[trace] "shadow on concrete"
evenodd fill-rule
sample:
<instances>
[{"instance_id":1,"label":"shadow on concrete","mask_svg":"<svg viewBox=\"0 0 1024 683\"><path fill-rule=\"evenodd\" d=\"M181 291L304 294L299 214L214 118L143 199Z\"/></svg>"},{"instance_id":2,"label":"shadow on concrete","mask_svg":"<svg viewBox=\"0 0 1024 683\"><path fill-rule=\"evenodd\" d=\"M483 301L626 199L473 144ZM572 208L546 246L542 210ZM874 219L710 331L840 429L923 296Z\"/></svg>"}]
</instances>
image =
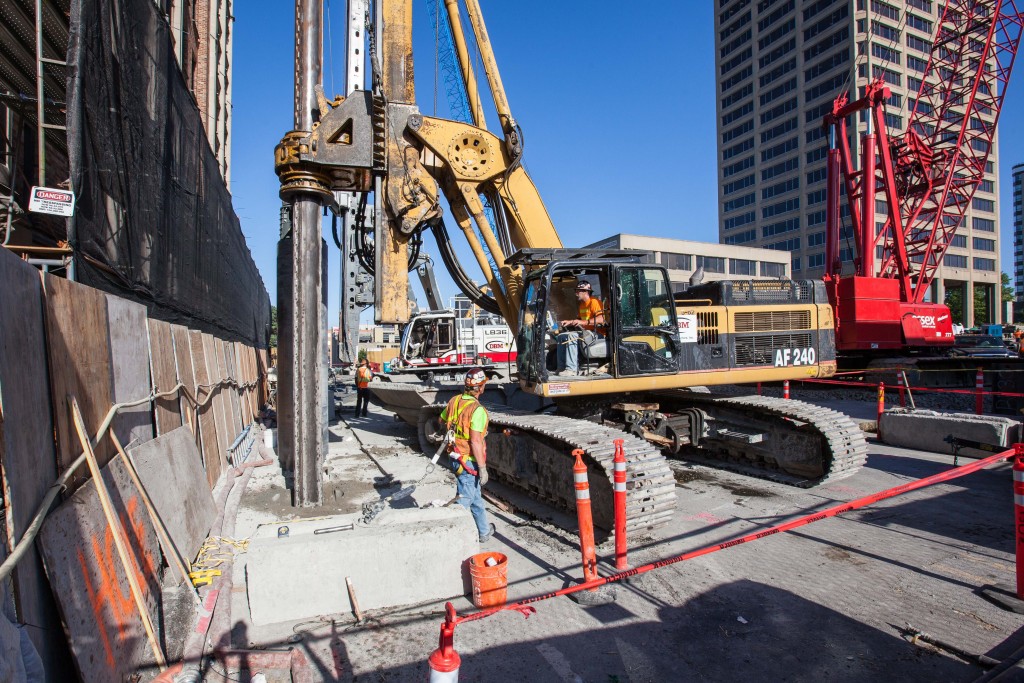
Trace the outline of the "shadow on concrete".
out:
<instances>
[{"instance_id":1,"label":"shadow on concrete","mask_svg":"<svg viewBox=\"0 0 1024 683\"><path fill-rule=\"evenodd\" d=\"M917 648L891 631L877 629L785 590L744 579L691 596L682 606L662 606L654 620L608 627L593 625L619 622L624 608L616 604L582 609L580 618L564 624L565 635L528 638L534 624L551 626L535 619L525 622L516 614L504 614L457 627L454 644L462 656L460 680L527 681L534 683L560 683L567 680L602 681L798 681L973 680L982 669L952 657ZM329 633L307 633L299 645L321 680L352 682L371 676L394 683L427 680L426 656L436 647L435 631L424 626L431 634L422 643L423 659L411 665L394 665L369 657L377 665L367 670L367 656L359 657L360 672L355 676L347 655L377 638L373 634L352 630L340 633L333 624ZM521 642L487 645L495 640L516 638L525 637ZM265 643L264 648L287 647L288 643ZM537 603L541 615L547 603ZM386 616L375 628L388 624Z\"/></svg>"}]
</instances>

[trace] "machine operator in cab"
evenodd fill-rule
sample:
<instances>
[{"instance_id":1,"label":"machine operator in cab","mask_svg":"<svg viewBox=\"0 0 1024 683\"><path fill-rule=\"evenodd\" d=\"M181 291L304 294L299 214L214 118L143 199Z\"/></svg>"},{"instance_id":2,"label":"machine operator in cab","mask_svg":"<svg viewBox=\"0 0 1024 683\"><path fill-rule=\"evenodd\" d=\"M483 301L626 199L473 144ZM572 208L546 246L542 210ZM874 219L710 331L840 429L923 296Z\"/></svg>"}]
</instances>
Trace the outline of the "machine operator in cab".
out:
<instances>
[{"instance_id":1,"label":"machine operator in cab","mask_svg":"<svg viewBox=\"0 0 1024 683\"><path fill-rule=\"evenodd\" d=\"M457 480L457 502L471 512L477 527L480 544L490 540L495 530L494 525L488 523L482 496L482 487L489 481L486 465L486 437L489 420L488 412L478 401L488 379L483 369L474 368L467 373L464 381L465 391L450 400L440 416L448 431L454 431L454 438L449 455Z\"/></svg>"},{"instance_id":2,"label":"machine operator in cab","mask_svg":"<svg viewBox=\"0 0 1024 683\"><path fill-rule=\"evenodd\" d=\"M597 337L602 337L607 333L606 320L601 302L593 296L592 285L586 281L581 281L576 285L577 309L578 318L560 321L560 333L557 338L557 376L574 376L579 374L579 365L580 345L592 343Z\"/></svg>"}]
</instances>

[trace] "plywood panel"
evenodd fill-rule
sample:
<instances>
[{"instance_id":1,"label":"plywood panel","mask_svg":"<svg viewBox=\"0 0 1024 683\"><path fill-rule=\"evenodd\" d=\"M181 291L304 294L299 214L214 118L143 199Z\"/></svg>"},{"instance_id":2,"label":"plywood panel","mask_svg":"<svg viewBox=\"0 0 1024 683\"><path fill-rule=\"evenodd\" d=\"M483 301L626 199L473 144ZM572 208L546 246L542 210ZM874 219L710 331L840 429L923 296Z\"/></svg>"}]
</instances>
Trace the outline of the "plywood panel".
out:
<instances>
[{"instance_id":1,"label":"plywood panel","mask_svg":"<svg viewBox=\"0 0 1024 683\"><path fill-rule=\"evenodd\" d=\"M3 554L22 538L46 492L56 479L57 470L44 332L44 304L39 271L4 249L0 249L0 308L6 321L16 321L16 325L0 323L0 477L3 499L6 503L6 519L1 522L0 550ZM63 645L62 628L37 549L34 545L18 565L11 583L18 621L34 625L27 631L52 678L66 672L66 649Z\"/></svg>"},{"instance_id":2,"label":"plywood panel","mask_svg":"<svg viewBox=\"0 0 1024 683\"><path fill-rule=\"evenodd\" d=\"M126 681L138 667L153 664L153 657L113 541L113 534L104 517L94 482L90 480L79 488L73 496L50 514L44 524L39 539L48 578L58 601L81 681ZM153 622L159 624L158 609L161 557L158 541L138 491L132 483L122 458L115 458L102 472L116 512L125 531L133 570L143 590L145 604Z\"/></svg>"},{"instance_id":3,"label":"plywood panel","mask_svg":"<svg viewBox=\"0 0 1024 683\"><path fill-rule=\"evenodd\" d=\"M179 325L170 325L174 347L177 381L183 384L184 388L180 396L180 408L183 424L189 425L193 432L196 445L201 458L201 437L198 416L189 397L194 399L196 395L196 384L188 329Z\"/></svg>"},{"instance_id":4,"label":"plywood panel","mask_svg":"<svg viewBox=\"0 0 1024 683\"><path fill-rule=\"evenodd\" d=\"M184 557L191 559L196 556L209 531L217 513L209 486L190 431L186 426L178 429L128 451L137 467L140 478L150 497L175 546Z\"/></svg>"},{"instance_id":5,"label":"plywood panel","mask_svg":"<svg viewBox=\"0 0 1024 683\"><path fill-rule=\"evenodd\" d=\"M219 406L219 426L223 425L224 438L221 443L222 450L225 454L237 434L231 414L230 403L230 395L232 388L228 383L222 383L214 398ZM216 364L215 377L221 380L227 379L228 375L225 362L223 343L218 339L210 337L210 350L208 354L208 363L212 357Z\"/></svg>"},{"instance_id":6,"label":"plywood panel","mask_svg":"<svg viewBox=\"0 0 1024 683\"><path fill-rule=\"evenodd\" d=\"M204 404L199 407L198 413L202 445L203 462L207 473L207 481L212 490L221 473L219 439L216 421L216 410L214 402L210 395L210 374L207 368L205 351L204 334L195 330L189 330L189 339L196 384L196 397L199 402Z\"/></svg>"},{"instance_id":7,"label":"plywood panel","mask_svg":"<svg viewBox=\"0 0 1024 683\"><path fill-rule=\"evenodd\" d=\"M232 354L236 370L236 380L239 386L237 390L239 405L240 418L243 425L248 425L251 421L250 414L248 408L248 388L244 386L248 383L246 378L247 374L242 351L244 347L240 342L234 342L229 345L229 353Z\"/></svg>"},{"instance_id":8,"label":"plywood panel","mask_svg":"<svg viewBox=\"0 0 1024 683\"><path fill-rule=\"evenodd\" d=\"M150 347L148 338L147 317L145 306L107 293L107 305L112 373L113 397L116 403L131 402L150 395L152 390L149 359ZM124 445L143 443L154 438L152 403L148 403L120 410L112 423L112 427Z\"/></svg>"},{"instance_id":9,"label":"plywood panel","mask_svg":"<svg viewBox=\"0 0 1024 683\"><path fill-rule=\"evenodd\" d=\"M113 391L106 294L90 287L46 274L43 278L45 296L47 349L50 372L51 400L56 431L58 470L62 472L80 455L81 450L70 415L67 400L69 393L77 398L88 433L94 435L113 402ZM97 445L96 455L99 462L105 465L114 451L108 439L104 439ZM69 484L69 490L74 490L82 481L83 466L78 474Z\"/></svg>"},{"instance_id":10,"label":"plywood panel","mask_svg":"<svg viewBox=\"0 0 1024 683\"><path fill-rule=\"evenodd\" d=\"M207 365L207 370L210 377L210 383L217 385L211 388L212 393L211 402L215 408L213 412L217 426L218 446L218 453L221 470L225 469L227 465L226 457L227 449L234 437L231 433L232 427L229 421L225 399L227 389L222 382L224 377L223 358L215 338L211 335L203 333L203 343Z\"/></svg>"},{"instance_id":11,"label":"plywood panel","mask_svg":"<svg viewBox=\"0 0 1024 683\"><path fill-rule=\"evenodd\" d=\"M240 383L235 361L234 348L232 342L220 341L225 362L225 376L231 378L234 382L226 392L229 413L233 428L232 442L241 431L242 425L238 387Z\"/></svg>"},{"instance_id":12,"label":"plywood panel","mask_svg":"<svg viewBox=\"0 0 1024 683\"><path fill-rule=\"evenodd\" d=\"M150 366L154 390L159 393L167 391L178 384L175 353L170 323L151 319L148 321L150 348ZM155 430L157 435L167 434L182 426L182 421L178 395L156 399L154 409Z\"/></svg>"}]
</instances>

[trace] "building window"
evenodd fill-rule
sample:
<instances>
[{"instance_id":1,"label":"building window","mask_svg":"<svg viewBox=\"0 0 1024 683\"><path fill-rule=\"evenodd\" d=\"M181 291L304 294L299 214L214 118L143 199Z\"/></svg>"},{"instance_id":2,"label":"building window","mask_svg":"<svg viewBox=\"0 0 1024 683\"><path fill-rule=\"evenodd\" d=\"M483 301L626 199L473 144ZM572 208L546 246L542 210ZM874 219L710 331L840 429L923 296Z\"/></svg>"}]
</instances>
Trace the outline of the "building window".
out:
<instances>
[{"instance_id":1,"label":"building window","mask_svg":"<svg viewBox=\"0 0 1024 683\"><path fill-rule=\"evenodd\" d=\"M932 10L932 0L907 0L907 4L911 7L922 10L931 14Z\"/></svg>"},{"instance_id":2,"label":"building window","mask_svg":"<svg viewBox=\"0 0 1024 683\"><path fill-rule=\"evenodd\" d=\"M785 213L800 209L800 197L795 197L761 208L762 218L768 218Z\"/></svg>"},{"instance_id":3,"label":"building window","mask_svg":"<svg viewBox=\"0 0 1024 683\"><path fill-rule=\"evenodd\" d=\"M950 254L946 253L943 258L943 265L952 268L966 268L968 261L967 256L963 255Z\"/></svg>"},{"instance_id":4,"label":"building window","mask_svg":"<svg viewBox=\"0 0 1024 683\"><path fill-rule=\"evenodd\" d=\"M732 245L748 243L755 240L757 234L755 229L744 231L734 235L728 236L723 239L723 243Z\"/></svg>"},{"instance_id":5,"label":"building window","mask_svg":"<svg viewBox=\"0 0 1024 683\"><path fill-rule=\"evenodd\" d=\"M748 83L735 92L724 98L721 100L722 109L728 108L739 102L748 96L753 92L753 87L752 83Z\"/></svg>"},{"instance_id":6,"label":"building window","mask_svg":"<svg viewBox=\"0 0 1024 683\"><path fill-rule=\"evenodd\" d=\"M972 241L974 250L993 252L995 251L995 241L996 240L978 237L974 237Z\"/></svg>"},{"instance_id":7,"label":"building window","mask_svg":"<svg viewBox=\"0 0 1024 683\"><path fill-rule=\"evenodd\" d=\"M784 115L797 108L797 98L791 98L785 102L775 106L769 110L760 114L760 122L764 124L774 119Z\"/></svg>"},{"instance_id":8,"label":"building window","mask_svg":"<svg viewBox=\"0 0 1024 683\"><path fill-rule=\"evenodd\" d=\"M811 269L814 268L824 268L824 253L820 252L813 254L809 254L807 258L807 268Z\"/></svg>"},{"instance_id":9,"label":"building window","mask_svg":"<svg viewBox=\"0 0 1024 683\"><path fill-rule=\"evenodd\" d=\"M765 245L765 248L778 251L783 251L792 252L800 249L801 243L801 237L795 237L789 239L776 242Z\"/></svg>"},{"instance_id":10,"label":"building window","mask_svg":"<svg viewBox=\"0 0 1024 683\"><path fill-rule=\"evenodd\" d=\"M811 164L826 158L828 153L828 145L823 145L816 149L806 153L806 163Z\"/></svg>"},{"instance_id":11,"label":"building window","mask_svg":"<svg viewBox=\"0 0 1024 683\"><path fill-rule=\"evenodd\" d=\"M930 41L921 38L912 34L908 33L906 39L907 46L920 52L927 55L931 53L932 49L932 44Z\"/></svg>"},{"instance_id":12,"label":"building window","mask_svg":"<svg viewBox=\"0 0 1024 683\"><path fill-rule=\"evenodd\" d=\"M774 29L763 38L759 38L758 43L759 50L763 50L768 46L794 30L796 25L795 18L790 18L789 20L781 24Z\"/></svg>"},{"instance_id":13,"label":"building window","mask_svg":"<svg viewBox=\"0 0 1024 683\"><path fill-rule=\"evenodd\" d=\"M758 29L759 33L763 31L795 8L795 0L790 0L780 5L764 18L758 21Z\"/></svg>"},{"instance_id":14,"label":"building window","mask_svg":"<svg viewBox=\"0 0 1024 683\"><path fill-rule=\"evenodd\" d=\"M826 211L822 210L809 213L807 217L807 221L808 227L824 224L826 221Z\"/></svg>"},{"instance_id":15,"label":"building window","mask_svg":"<svg viewBox=\"0 0 1024 683\"><path fill-rule=\"evenodd\" d=\"M783 278L786 276L786 268L784 263L778 263L762 261L760 263L760 274L762 277Z\"/></svg>"},{"instance_id":16,"label":"building window","mask_svg":"<svg viewBox=\"0 0 1024 683\"><path fill-rule=\"evenodd\" d=\"M724 227L726 230L741 226L755 221L755 213L751 211L735 217L727 219L724 223Z\"/></svg>"},{"instance_id":17,"label":"building window","mask_svg":"<svg viewBox=\"0 0 1024 683\"><path fill-rule=\"evenodd\" d=\"M759 86L764 87L792 71L796 69L796 58L788 60L781 65L776 67L766 74L759 76Z\"/></svg>"},{"instance_id":18,"label":"building window","mask_svg":"<svg viewBox=\"0 0 1024 683\"><path fill-rule=\"evenodd\" d=\"M837 90L843 86L846 82L848 75L844 73L840 73L830 79L828 79L809 89L805 93L805 102L810 102L826 94L834 97Z\"/></svg>"},{"instance_id":19,"label":"building window","mask_svg":"<svg viewBox=\"0 0 1024 683\"><path fill-rule=\"evenodd\" d=\"M876 20L872 20L871 24L872 32L875 35L886 40L893 42L898 42L900 39L900 31L897 29Z\"/></svg>"},{"instance_id":20,"label":"building window","mask_svg":"<svg viewBox=\"0 0 1024 683\"><path fill-rule=\"evenodd\" d=\"M781 174L797 169L799 165L798 157L794 157L785 161L777 163L770 167L761 171L761 178L763 182L769 180L774 177Z\"/></svg>"},{"instance_id":21,"label":"building window","mask_svg":"<svg viewBox=\"0 0 1024 683\"><path fill-rule=\"evenodd\" d=\"M761 194L763 200L769 199L775 196L789 192L799 188L801 179L797 176L776 184L767 188L762 189Z\"/></svg>"},{"instance_id":22,"label":"building window","mask_svg":"<svg viewBox=\"0 0 1024 683\"><path fill-rule=\"evenodd\" d=\"M724 167L723 168L723 177L730 177L730 176L743 171L754 166L754 160L752 156Z\"/></svg>"},{"instance_id":23,"label":"building window","mask_svg":"<svg viewBox=\"0 0 1024 683\"><path fill-rule=\"evenodd\" d=\"M975 270L984 271L995 271L995 260L993 259L976 257L973 260L973 266Z\"/></svg>"},{"instance_id":24,"label":"building window","mask_svg":"<svg viewBox=\"0 0 1024 683\"><path fill-rule=\"evenodd\" d=\"M710 273L716 273L725 274L725 257L716 257L697 255L696 259L698 268L703 267L704 271Z\"/></svg>"},{"instance_id":25,"label":"building window","mask_svg":"<svg viewBox=\"0 0 1024 683\"><path fill-rule=\"evenodd\" d=\"M761 155L762 163L797 149L799 145L798 137L794 137L783 142L761 151Z\"/></svg>"},{"instance_id":26,"label":"building window","mask_svg":"<svg viewBox=\"0 0 1024 683\"><path fill-rule=\"evenodd\" d=\"M809 234L807 239L807 243L808 247L811 247L823 245L825 242L825 233L823 230L818 232Z\"/></svg>"},{"instance_id":27,"label":"building window","mask_svg":"<svg viewBox=\"0 0 1024 683\"><path fill-rule=\"evenodd\" d=\"M729 261L729 273L733 275L757 275L757 262L753 260L738 259L730 258Z\"/></svg>"},{"instance_id":28,"label":"building window","mask_svg":"<svg viewBox=\"0 0 1024 683\"><path fill-rule=\"evenodd\" d=\"M726 126L730 124L734 121L752 112L754 107L753 102L747 102L739 108L727 114L722 116L722 127Z\"/></svg>"},{"instance_id":29,"label":"building window","mask_svg":"<svg viewBox=\"0 0 1024 683\"><path fill-rule=\"evenodd\" d=\"M873 56L893 64L901 64L902 57L901 53L888 47L875 43L871 43L871 52Z\"/></svg>"},{"instance_id":30,"label":"building window","mask_svg":"<svg viewBox=\"0 0 1024 683\"><path fill-rule=\"evenodd\" d=\"M907 13L907 25L926 34L931 35L933 34L933 23L930 21L917 16L912 13Z\"/></svg>"},{"instance_id":31,"label":"building window","mask_svg":"<svg viewBox=\"0 0 1024 683\"><path fill-rule=\"evenodd\" d=\"M965 235L956 234L951 238L949 245L950 247L961 248L967 248L967 239Z\"/></svg>"},{"instance_id":32,"label":"building window","mask_svg":"<svg viewBox=\"0 0 1024 683\"><path fill-rule=\"evenodd\" d=\"M804 29L803 34L804 40L807 41L816 36L823 33L849 16L849 7L846 2L842 6L825 16L817 22Z\"/></svg>"},{"instance_id":33,"label":"building window","mask_svg":"<svg viewBox=\"0 0 1024 683\"><path fill-rule=\"evenodd\" d=\"M770 237L774 235L799 230L800 228L800 221L799 217L792 218L766 225L762 227L762 237Z\"/></svg>"},{"instance_id":34,"label":"building window","mask_svg":"<svg viewBox=\"0 0 1024 683\"><path fill-rule=\"evenodd\" d=\"M722 143L727 143L736 138L752 130L754 125L752 120L748 120L742 124L722 133Z\"/></svg>"},{"instance_id":35,"label":"building window","mask_svg":"<svg viewBox=\"0 0 1024 683\"><path fill-rule=\"evenodd\" d=\"M973 217L972 220L972 229L990 232L995 232L995 220Z\"/></svg>"},{"instance_id":36,"label":"building window","mask_svg":"<svg viewBox=\"0 0 1024 683\"><path fill-rule=\"evenodd\" d=\"M798 126L798 119L794 117L772 127L766 131L760 133L760 139L763 144L777 137L796 129Z\"/></svg>"},{"instance_id":37,"label":"building window","mask_svg":"<svg viewBox=\"0 0 1024 683\"><path fill-rule=\"evenodd\" d=\"M907 68L922 73L926 71L928 63L926 59L922 59L912 55L907 55Z\"/></svg>"},{"instance_id":38,"label":"building window","mask_svg":"<svg viewBox=\"0 0 1024 683\"><path fill-rule=\"evenodd\" d=\"M972 201L972 208L976 210L988 212L994 212L994 201L975 197Z\"/></svg>"},{"instance_id":39,"label":"building window","mask_svg":"<svg viewBox=\"0 0 1024 683\"><path fill-rule=\"evenodd\" d=\"M791 272L797 272L801 271L801 261L799 257L793 257L791 260Z\"/></svg>"},{"instance_id":40,"label":"building window","mask_svg":"<svg viewBox=\"0 0 1024 683\"><path fill-rule=\"evenodd\" d=\"M690 270L692 266L692 256L689 254L682 254L667 252L661 252L661 264L667 268L678 270Z\"/></svg>"},{"instance_id":41,"label":"building window","mask_svg":"<svg viewBox=\"0 0 1024 683\"><path fill-rule=\"evenodd\" d=\"M899 21L900 13L898 8L888 4L879 0L871 0L871 10L874 13L895 21Z\"/></svg>"},{"instance_id":42,"label":"building window","mask_svg":"<svg viewBox=\"0 0 1024 683\"><path fill-rule=\"evenodd\" d=\"M725 202L723 208L726 213L755 203L755 195L752 191L751 193L744 195L732 200Z\"/></svg>"},{"instance_id":43,"label":"building window","mask_svg":"<svg viewBox=\"0 0 1024 683\"><path fill-rule=\"evenodd\" d=\"M795 37L790 39L780 44L764 55L759 57L759 68L762 69L786 55L790 52L795 49L796 43Z\"/></svg>"},{"instance_id":44,"label":"building window","mask_svg":"<svg viewBox=\"0 0 1024 683\"><path fill-rule=\"evenodd\" d=\"M812 206L821 203L825 201L827 192L825 189L821 189L808 193L807 198L807 206Z\"/></svg>"},{"instance_id":45,"label":"building window","mask_svg":"<svg viewBox=\"0 0 1024 683\"><path fill-rule=\"evenodd\" d=\"M983 180L978 187L978 191L984 192L992 194L995 192L993 180Z\"/></svg>"},{"instance_id":46,"label":"building window","mask_svg":"<svg viewBox=\"0 0 1024 683\"><path fill-rule=\"evenodd\" d=\"M755 176L752 174L726 184L723 187L724 194L728 195L732 193L748 187L754 185L755 181Z\"/></svg>"},{"instance_id":47,"label":"building window","mask_svg":"<svg viewBox=\"0 0 1024 683\"><path fill-rule=\"evenodd\" d=\"M825 181L827 177L827 168L822 167L806 174L806 184L811 185Z\"/></svg>"}]
</instances>

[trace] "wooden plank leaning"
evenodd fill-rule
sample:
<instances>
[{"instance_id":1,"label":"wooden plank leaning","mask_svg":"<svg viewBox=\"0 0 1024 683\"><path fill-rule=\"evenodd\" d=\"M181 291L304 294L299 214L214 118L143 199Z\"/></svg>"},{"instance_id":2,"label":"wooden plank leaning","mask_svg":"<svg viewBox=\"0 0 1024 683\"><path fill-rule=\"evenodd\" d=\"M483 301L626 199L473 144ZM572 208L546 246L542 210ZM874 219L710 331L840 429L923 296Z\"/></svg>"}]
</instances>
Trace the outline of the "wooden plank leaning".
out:
<instances>
[{"instance_id":1,"label":"wooden plank leaning","mask_svg":"<svg viewBox=\"0 0 1024 683\"><path fill-rule=\"evenodd\" d=\"M82 446L91 475L96 486L96 491L109 526L116 549L131 590L132 596L138 610L156 661L162 671L167 668L166 659L157 639L155 629L144 601L143 594L129 557L123 530L115 515L109 492L104 481L77 402L74 395L67 395L72 412L75 428Z\"/></svg>"},{"instance_id":2,"label":"wooden plank leaning","mask_svg":"<svg viewBox=\"0 0 1024 683\"><path fill-rule=\"evenodd\" d=\"M157 533L164 551L186 583L193 587L193 593L198 601L198 594L192 584L186 562L171 539L140 478L132 458L125 450L114 432L110 430L108 433L119 455L124 461L130 477L138 490L151 520Z\"/></svg>"}]
</instances>

